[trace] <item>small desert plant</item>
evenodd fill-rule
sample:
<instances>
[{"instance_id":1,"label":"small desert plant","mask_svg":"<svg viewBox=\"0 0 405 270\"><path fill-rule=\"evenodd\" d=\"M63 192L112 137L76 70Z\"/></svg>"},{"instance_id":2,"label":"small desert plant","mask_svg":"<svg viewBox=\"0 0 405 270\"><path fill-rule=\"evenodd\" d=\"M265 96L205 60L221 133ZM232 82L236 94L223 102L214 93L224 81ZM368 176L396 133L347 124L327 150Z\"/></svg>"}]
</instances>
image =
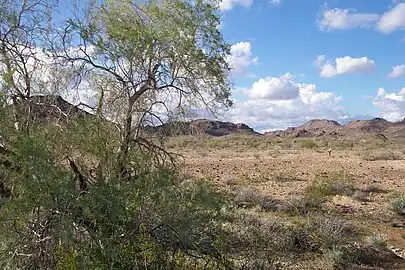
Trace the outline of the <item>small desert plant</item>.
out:
<instances>
[{"instance_id":1,"label":"small desert plant","mask_svg":"<svg viewBox=\"0 0 405 270\"><path fill-rule=\"evenodd\" d=\"M239 179L235 176L229 175L231 176L227 176L224 180L224 183L230 186L235 186L239 184Z\"/></svg>"},{"instance_id":2,"label":"small desert plant","mask_svg":"<svg viewBox=\"0 0 405 270\"><path fill-rule=\"evenodd\" d=\"M379 264L388 253L386 246L386 240L384 236L378 234L373 236L367 236L363 242L359 244L351 244L343 246L333 247L332 249L328 250L326 254L333 263L336 269L347 269L351 265L362 265L375 266Z\"/></svg>"},{"instance_id":3,"label":"small desert plant","mask_svg":"<svg viewBox=\"0 0 405 270\"><path fill-rule=\"evenodd\" d=\"M312 198L307 197L304 197L300 198L295 198L280 205L280 206L278 210L284 212L294 215L302 215L307 216L305 215L311 214L320 210L321 208L319 202L320 201L315 200Z\"/></svg>"},{"instance_id":4,"label":"small desert plant","mask_svg":"<svg viewBox=\"0 0 405 270\"><path fill-rule=\"evenodd\" d=\"M368 194L365 192L361 190L357 190L353 192L352 198L358 201L368 201L368 197L367 199Z\"/></svg>"},{"instance_id":5,"label":"small desert plant","mask_svg":"<svg viewBox=\"0 0 405 270\"><path fill-rule=\"evenodd\" d=\"M351 260L347 251L347 250L341 247L332 247L332 248L326 251L325 253L326 257L330 260L335 270L336 269L345 269L351 262Z\"/></svg>"},{"instance_id":6,"label":"small desert plant","mask_svg":"<svg viewBox=\"0 0 405 270\"><path fill-rule=\"evenodd\" d=\"M348 243L351 239L356 233L356 228L343 218L341 217L318 216L314 216L309 219L306 225L307 229L310 233L312 241L319 249L324 250L337 246L342 245Z\"/></svg>"},{"instance_id":7,"label":"small desert plant","mask_svg":"<svg viewBox=\"0 0 405 270\"><path fill-rule=\"evenodd\" d=\"M342 173L333 173L330 175L317 175L311 185L306 188L305 192L307 196L316 199L321 199L327 196L338 195L343 195L350 196L354 193L354 188L351 182L352 182L351 176L344 172Z\"/></svg>"},{"instance_id":8,"label":"small desert plant","mask_svg":"<svg viewBox=\"0 0 405 270\"><path fill-rule=\"evenodd\" d=\"M263 193L256 189L248 187L241 187L236 190L235 199L234 197L236 204L240 207L245 207L249 208L258 206L259 207L264 210L269 211L273 211L278 209L280 202L272 198L269 196L263 194Z\"/></svg>"},{"instance_id":9,"label":"small desert plant","mask_svg":"<svg viewBox=\"0 0 405 270\"><path fill-rule=\"evenodd\" d=\"M368 185L362 189L360 190L367 193L385 193L388 191L386 190L379 184L371 184L369 185Z\"/></svg>"},{"instance_id":10,"label":"small desert plant","mask_svg":"<svg viewBox=\"0 0 405 270\"><path fill-rule=\"evenodd\" d=\"M308 139L306 140L302 140L300 141L301 147L311 149L315 148L319 145L313 140Z\"/></svg>"},{"instance_id":11,"label":"small desert plant","mask_svg":"<svg viewBox=\"0 0 405 270\"><path fill-rule=\"evenodd\" d=\"M207 143L208 148L221 148L221 143L220 141L216 139L211 139L213 140L209 140Z\"/></svg>"},{"instance_id":12,"label":"small desert plant","mask_svg":"<svg viewBox=\"0 0 405 270\"><path fill-rule=\"evenodd\" d=\"M301 181L303 180L295 176L289 175L285 173L277 173L272 177L272 181L277 182L290 182Z\"/></svg>"},{"instance_id":13,"label":"small desert plant","mask_svg":"<svg viewBox=\"0 0 405 270\"><path fill-rule=\"evenodd\" d=\"M401 194L391 200L391 207L394 212L399 215L405 215L405 195L403 194Z\"/></svg>"},{"instance_id":14,"label":"small desert plant","mask_svg":"<svg viewBox=\"0 0 405 270\"><path fill-rule=\"evenodd\" d=\"M373 153L366 153L363 157L364 160L369 161L388 160L400 160L401 158L401 156L391 151L387 150L386 151Z\"/></svg>"},{"instance_id":15,"label":"small desert plant","mask_svg":"<svg viewBox=\"0 0 405 270\"><path fill-rule=\"evenodd\" d=\"M234 235L238 235L229 247L235 251L232 253L249 259L244 261L241 265L240 269L281 269L275 265L277 265L283 261L288 261L292 256L294 242L291 236L291 228L285 224L273 218L260 218L247 214L243 214L230 225L230 230Z\"/></svg>"},{"instance_id":16,"label":"small desert plant","mask_svg":"<svg viewBox=\"0 0 405 270\"><path fill-rule=\"evenodd\" d=\"M382 249L386 248L387 242L386 244L387 239L386 236L377 233L377 234L370 235L365 237L364 241L364 245L367 247L373 248L376 249Z\"/></svg>"}]
</instances>

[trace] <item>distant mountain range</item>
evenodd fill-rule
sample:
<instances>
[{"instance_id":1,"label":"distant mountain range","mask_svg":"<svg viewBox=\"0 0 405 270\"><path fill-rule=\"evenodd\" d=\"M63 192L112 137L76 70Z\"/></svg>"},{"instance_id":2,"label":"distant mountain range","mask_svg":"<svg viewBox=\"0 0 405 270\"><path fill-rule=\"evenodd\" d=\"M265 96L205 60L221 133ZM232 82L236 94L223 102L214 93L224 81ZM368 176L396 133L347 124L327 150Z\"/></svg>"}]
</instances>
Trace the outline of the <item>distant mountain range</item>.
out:
<instances>
[{"instance_id":1,"label":"distant mountain range","mask_svg":"<svg viewBox=\"0 0 405 270\"><path fill-rule=\"evenodd\" d=\"M405 121L395 122L390 122L381 118L374 118L369 120L353 120L345 125L342 125L335 121L323 119L315 119L297 127L292 127L285 130L281 130L263 133L267 136L280 137L292 137L296 138L301 137L317 137L322 136L345 137L356 137L371 134L387 137L396 138L405 137Z\"/></svg>"},{"instance_id":2,"label":"distant mountain range","mask_svg":"<svg viewBox=\"0 0 405 270\"><path fill-rule=\"evenodd\" d=\"M245 124L240 123L236 124L227 122L216 121L204 119L195 120L187 122L172 122L154 127L147 127L149 132L156 132L165 136L190 135L204 134L214 136L221 136L233 134L242 134L266 136L273 137L292 138L319 137L323 136L342 137L360 137L366 135L375 135L385 140L387 138L405 138L405 120L398 122L390 122L381 118L375 118L368 120L352 120L344 125L333 120L321 119L315 119L296 127L291 127L284 130L279 130L267 132L260 134Z\"/></svg>"},{"instance_id":3,"label":"distant mountain range","mask_svg":"<svg viewBox=\"0 0 405 270\"><path fill-rule=\"evenodd\" d=\"M284 130L279 130L267 132L260 134L246 124L225 122L216 120L201 119L184 122L180 121L174 121L155 126L147 126L143 127L144 134L158 134L164 136L193 135L204 134L212 136L223 136L233 134L242 134L275 137L290 137L294 138L327 136L340 137L353 137L371 134L386 138L405 138L405 119L399 122L390 122L381 118L374 118L365 120L357 119L341 124L334 120L320 119L315 119L296 127L290 127ZM30 104L34 117L41 122L76 118L80 118L90 114L66 101L59 96L37 96L32 98ZM368 116L361 116L366 118Z\"/></svg>"}]
</instances>

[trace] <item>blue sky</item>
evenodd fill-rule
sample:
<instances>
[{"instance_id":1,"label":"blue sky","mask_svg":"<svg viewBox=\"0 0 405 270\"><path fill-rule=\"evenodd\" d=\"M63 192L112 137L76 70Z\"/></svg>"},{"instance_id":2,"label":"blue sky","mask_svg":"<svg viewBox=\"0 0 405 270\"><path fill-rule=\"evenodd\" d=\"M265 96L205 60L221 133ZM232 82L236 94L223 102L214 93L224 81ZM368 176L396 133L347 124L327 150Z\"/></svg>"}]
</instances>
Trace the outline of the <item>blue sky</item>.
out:
<instances>
[{"instance_id":1,"label":"blue sky","mask_svg":"<svg viewBox=\"0 0 405 270\"><path fill-rule=\"evenodd\" d=\"M229 59L234 69L232 78L237 88L234 92L235 106L227 115L228 120L244 122L261 131L300 124L312 118L328 118L340 121L361 115L379 116L394 121L402 119L405 115L405 2L388 0L332 0L328 1L312 0L224 0L221 4L222 23L220 28L226 39L233 47L233 56Z\"/></svg>"}]
</instances>

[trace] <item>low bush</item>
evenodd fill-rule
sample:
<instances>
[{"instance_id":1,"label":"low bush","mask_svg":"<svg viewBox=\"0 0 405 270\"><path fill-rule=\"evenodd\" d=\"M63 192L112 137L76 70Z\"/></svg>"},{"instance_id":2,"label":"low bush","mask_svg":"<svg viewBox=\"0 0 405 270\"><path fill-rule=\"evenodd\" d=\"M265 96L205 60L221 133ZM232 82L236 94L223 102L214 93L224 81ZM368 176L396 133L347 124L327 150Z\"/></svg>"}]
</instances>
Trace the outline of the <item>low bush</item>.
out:
<instances>
[{"instance_id":1,"label":"low bush","mask_svg":"<svg viewBox=\"0 0 405 270\"><path fill-rule=\"evenodd\" d=\"M319 212L321 210L321 206L319 203L319 201L309 197L303 197L301 198L294 198L288 201L284 202L279 206L278 210L284 212L294 215L301 215L305 216L309 214L311 214L315 212Z\"/></svg>"},{"instance_id":2,"label":"low bush","mask_svg":"<svg viewBox=\"0 0 405 270\"><path fill-rule=\"evenodd\" d=\"M315 215L308 220L306 224L306 229L310 232L312 244L321 250L326 250L333 247L343 245L349 243L353 238L356 234L356 228L352 225L342 217L327 216L319 215Z\"/></svg>"},{"instance_id":3,"label":"low bush","mask_svg":"<svg viewBox=\"0 0 405 270\"><path fill-rule=\"evenodd\" d=\"M263 210L268 211L274 211L278 209L280 202L274 199L269 196L265 195L257 189L249 187L238 187L234 193L234 200L237 206L246 208L259 207Z\"/></svg>"},{"instance_id":4,"label":"low bush","mask_svg":"<svg viewBox=\"0 0 405 270\"><path fill-rule=\"evenodd\" d=\"M405 195L403 194L399 195L396 196L396 197L392 199L390 203L391 203L391 207L394 212L395 213L399 215L404 216L405 214Z\"/></svg>"},{"instance_id":5,"label":"low bush","mask_svg":"<svg viewBox=\"0 0 405 270\"><path fill-rule=\"evenodd\" d=\"M319 145L313 140L307 139L303 140L301 140L300 143L301 147L311 149L315 148Z\"/></svg>"},{"instance_id":6,"label":"low bush","mask_svg":"<svg viewBox=\"0 0 405 270\"><path fill-rule=\"evenodd\" d=\"M363 241L356 244L350 244L341 246L333 247L326 252L327 257L331 260L333 264L336 269L350 269L350 266L356 265L369 266L374 267L379 265L390 253L387 248L385 238L380 235L373 236L369 236Z\"/></svg>"},{"instance_id":7,"label":"low bush","mask_svg":"<svg viewBox=\"0 0 405 270\"><path fill-rule=\"evenodd\" d=\"M344 172L339 172L335 173L332 173L328 175L324 175L320 174L315 176L315 178L311 184L306 188L305 193L308 197L318 200L322 200L324 197L336 195L342 195L349 196L353 195L354 191L354 187L352 183L352 177L348 174Z\"/></svg>"}]
</instances>

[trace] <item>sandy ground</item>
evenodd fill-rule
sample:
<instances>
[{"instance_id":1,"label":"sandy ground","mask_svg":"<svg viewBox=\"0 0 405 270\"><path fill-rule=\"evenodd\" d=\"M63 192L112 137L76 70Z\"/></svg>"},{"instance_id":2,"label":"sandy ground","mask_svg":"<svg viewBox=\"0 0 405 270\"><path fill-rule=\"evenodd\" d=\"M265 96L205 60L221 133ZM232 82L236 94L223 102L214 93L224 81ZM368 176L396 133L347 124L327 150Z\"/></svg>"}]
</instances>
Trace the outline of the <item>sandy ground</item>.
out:
<instances>
[{"instance_id":1,"label":"sandy ground","mask_svg":"<svg viewBox=\"0 0 405 270\"><path fill-rule=\"evenodd\" d=\"M344 216L368 233L373 234L379 233L386 237L389 246L405 250L405 228L395 228L392 223L405 221L405 220L391 211L390 204L392 197L399 193L405 194L405 159L367 161L364 157L365 152L361 149L351 149L334 151L329 156L326 150L316 149L287 149L283 150L237 149L228 148L222 149L193 149L189 147L185 149L175 149L185 157L186 171L193 175L209 177L221 188L227 188L237 185L253 187L267 195L279 200L288 200L301 197L306 187L311 184L316 175L328 176L343 171L351 175L356 189L365 189L370 186L378 186L383 192L367 192L364 200L357 200L352 197L337 195L329 199L325 206L328 211L333 211ZM277 175L292 178L284 181L275 180ZM405 269L399 265L390 269ZM399 145L393 148L399 149L403 146Z\"/></svg>"}]
</instances>

